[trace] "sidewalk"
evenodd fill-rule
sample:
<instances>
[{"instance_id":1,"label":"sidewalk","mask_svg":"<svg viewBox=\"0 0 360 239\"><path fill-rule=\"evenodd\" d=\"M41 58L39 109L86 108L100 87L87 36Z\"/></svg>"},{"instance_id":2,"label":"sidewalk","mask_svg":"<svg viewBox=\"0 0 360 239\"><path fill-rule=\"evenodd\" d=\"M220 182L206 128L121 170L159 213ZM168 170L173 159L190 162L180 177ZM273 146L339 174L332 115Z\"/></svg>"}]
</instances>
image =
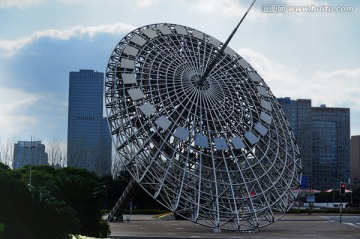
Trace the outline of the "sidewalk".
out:
<instances>
[{"instance_id":1,"label":"sidewalk","mask_svg":"<svg viewBox=\"0 0 360 239\"><path fill-rule=\"evenodd\" d=\"M131 215L129 224L128 222L109 223L112 231L110 238L128 239L143 238L151 239L178 238L234 238L279 239L292 238L290 239L318 238L329 239L327 238L340 239L344 238L355 239L360 239L360 228L351 226L341 223L326 219L323 215L315 214L287 214L280 220L266 227L262 228L261 232L255 233L247 233L224 231L220 233L214 233L211 228L201 226L188 221L166 220L156 219L149 215ZM127 215L124 215L124 221L126 221Z\"/></svg>"}]
</instances>

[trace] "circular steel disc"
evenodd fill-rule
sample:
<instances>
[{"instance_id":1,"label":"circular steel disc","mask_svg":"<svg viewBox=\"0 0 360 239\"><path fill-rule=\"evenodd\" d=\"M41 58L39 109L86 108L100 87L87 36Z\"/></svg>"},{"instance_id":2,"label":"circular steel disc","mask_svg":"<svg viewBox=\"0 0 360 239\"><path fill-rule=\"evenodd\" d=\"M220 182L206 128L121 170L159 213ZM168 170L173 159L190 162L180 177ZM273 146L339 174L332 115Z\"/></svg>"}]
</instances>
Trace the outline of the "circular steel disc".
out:
<instances>
[{"instance_id":1,"label":"circular steel disc","mask_svg":"<svg viewBox=\"0 0 360 239\"><path fill-rule=\"evenodd\" d=\"M300 154L288 122L276 99L264 81L250 65L242 57L228 46L203 85L197 84L202 74L220 49L223 43L200 31L181 25L163 23L144 26L129 33L118 43L111 55L107 67L105 83L106 87L106 104L110 129L118 152L124 161L126 168L139 185L168 209L189 220L213 228L216 232L222 229L243 231L256 230L277 220L290 208L297 195L301 173Z\"/></svg>"}]
</instances>

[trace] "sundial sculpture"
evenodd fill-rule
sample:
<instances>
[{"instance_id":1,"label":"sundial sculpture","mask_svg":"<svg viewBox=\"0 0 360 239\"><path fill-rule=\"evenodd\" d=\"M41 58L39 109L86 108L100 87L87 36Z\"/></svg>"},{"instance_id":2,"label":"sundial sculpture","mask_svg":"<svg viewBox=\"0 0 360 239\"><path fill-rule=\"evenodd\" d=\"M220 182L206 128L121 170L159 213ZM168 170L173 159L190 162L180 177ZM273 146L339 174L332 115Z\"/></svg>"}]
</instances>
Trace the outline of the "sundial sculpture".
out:
<instances>
[{"instance_id":1,"label":"sundial sculpture","mask_svg":"<svg viewBox=\"0 0 360 239\"><path fill-rule=\"evenodd\" d=\"M140 27L127 34L116 46L110 57L107 67L105 80L106 92L106 103L110 130L118 153L124 160L124 166L131 176L133 183L138 185L169 210L190 221L213 228L216 233L222 230L255 231L278 220L288 211L297 196L301 174L300 152L285 115L276 99L264 81L250 64L232 49L210 35L189 27L175 24L160 23Z\"/></svg>"}]
</instances>

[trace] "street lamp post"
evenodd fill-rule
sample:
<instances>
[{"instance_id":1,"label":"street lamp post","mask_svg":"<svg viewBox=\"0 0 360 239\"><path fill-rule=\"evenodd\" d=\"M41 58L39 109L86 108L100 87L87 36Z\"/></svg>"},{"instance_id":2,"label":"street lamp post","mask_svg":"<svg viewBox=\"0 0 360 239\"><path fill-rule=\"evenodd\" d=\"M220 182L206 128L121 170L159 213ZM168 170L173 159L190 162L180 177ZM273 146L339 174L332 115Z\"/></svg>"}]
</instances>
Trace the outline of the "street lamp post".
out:
<instances>
[{"instance_id":1,"label":"street lamp post","mask_svg":"<svg viewBox=\"0 0 360 239\"><path fill-rule=\"evenodd\" d=\"M30 148L29 146L30 152L30 164L29 162L30 169L29 182L29 186L32 186L32 176L31 165L33 157L32 149L36 147L35 143L33 146L32 136L31 135Z\"/></svg>"},{"instance_id":2,"label":"street lamp post","mask_svg":"<svg viewBox=\"0 0 360 239\"><path fill-rule=\"evenodd\" d=\"M31 163L30 165L30 171L29 182L29 186L33 185L32 184L31 180L32 176L31 167Z\"/></svg>"},{"instance_id":3,"label":"street lamp post","mask_svg":"<svg viewBox=\"0 0 360 239\"><path fill-rule=\"evenodd\" d=\"M105 195L104 202L104 208L106 211L107 207L107 187L104 183L103 187Z\"/></svg>"}]
</instances>

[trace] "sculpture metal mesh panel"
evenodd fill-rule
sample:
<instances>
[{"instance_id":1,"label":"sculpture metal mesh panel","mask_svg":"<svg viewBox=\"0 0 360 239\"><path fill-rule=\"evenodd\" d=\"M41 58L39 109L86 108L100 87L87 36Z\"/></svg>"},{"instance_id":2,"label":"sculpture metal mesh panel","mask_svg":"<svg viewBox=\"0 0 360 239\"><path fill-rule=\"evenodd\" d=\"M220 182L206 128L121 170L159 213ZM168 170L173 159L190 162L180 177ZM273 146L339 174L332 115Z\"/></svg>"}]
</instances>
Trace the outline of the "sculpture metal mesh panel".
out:
<instances>
[{"instance_id":1,"label":"sculpture metal mesh panel","mask_svg":"<svg viewBox=\"0 0 360 239\"><path fill-rule=\"evenodd\" d=\"M301 174L300 153L289 124L276 99L264 81L246 61L232 49L227 47L203 84L198 84L205 69L216 55L223 43L205 33L186 26L164 23L144 26L129 33L118 43L111 55L107 67L105 83L106 87L106 104L110 129L118 152L124 160L126 168L136 182L156 200L170 210L189 220L213 228L216 232L222 229L243 231L256 230L278 220L291 206L297 196Z\"/></svg>"}]
</instances>

